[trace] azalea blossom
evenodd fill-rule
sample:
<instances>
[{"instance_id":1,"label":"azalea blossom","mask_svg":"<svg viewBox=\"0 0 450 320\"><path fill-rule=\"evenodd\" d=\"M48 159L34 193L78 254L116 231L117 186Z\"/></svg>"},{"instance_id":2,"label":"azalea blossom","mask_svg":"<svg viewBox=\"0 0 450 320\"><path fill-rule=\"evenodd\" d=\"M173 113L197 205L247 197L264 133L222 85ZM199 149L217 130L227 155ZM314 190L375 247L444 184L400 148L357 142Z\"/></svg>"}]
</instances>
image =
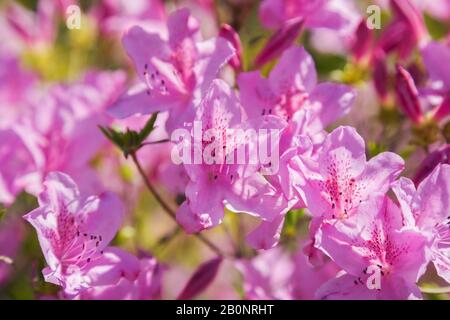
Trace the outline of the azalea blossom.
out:
<instances>
[{"instance_id":1,"label":"azalea blossom","mask_svg":"<svg viewBox=\"0 0 450 320\"><path fill-rule=\"evenodd\" d=\"M163 39L159 34L147 32L137 26L130 29L123 37L123 44L128 54L133 61L140 82L134 87L115 104L113 114L118 117L124 118L134 114L148 114L158 111L171 110L171 116L167 125L170 131L187 121L192 121L194 100L198 102L202 94L205 94L219 70L234 54L234 49L228 41L222 38L214 38L204 41L200 39L198 22L192 17L187 9L180 9L170 15L167 22L169 32L168 39Z\"/></svg>"},{"instance_id":2,"label":"azalea blossom","mask_svg":"<svg viewBox=\"0 0 450 320\"><path fill-rule=\"evenodd\" d=\"M309 300L314 299L316 290L327 281L335 276L339 269L333 262L329 261L325 265L318 267L314 267L309 264L302 250L303 242L299 242L299 250L293 253L286 252L279 248L274 248L263 252L259 255L251 259L241 259L236 262L236 267L242 274L244 278L244 290L246 299L255 300L265 300L269 299L284 300L288 299Z\"/></svg>"},{"instance_id":3,"label":"azalea blossom","mask_svg":"<svg viewBox=\"0 0 450 320\"><path fill-rule=\"evenodd\" d=\"M340 39L350 38L350 36L357 26L359 21L359 14L350 1L334 0L316 0L312 1L298 0L263 0L260 6L259 12L260 18L264 26L268 28L277 30L269 40L256 60L256 65L260 66L281 54L287 48L292 44L299 35L302 27L319 31L330 30L334 36Z\"/></svg>"},{"instance_id":4,"label":"azalea blossom","mask_svg":"<svg viewBox=\"0 0 450 320\"><path fill-rule=\"evenodd\" d=\"M38 197L39 207L23 217L36 229L41 247L48 266L43 269L45 280L63 287L68 293L75 293L87 287L88 284L83 272L95 261L102 257L104 249L112 239L121 224L124 210L120 200L112 194L103 194L99 196L82 197L75 182L67 175L58 172L48 173L44 183L44 190Z\"/></svg>"},{"instance_id":5,"label":"azalea blossom","mask_svg":"<svg viewBox=\"0 0 450 320\"><path fill-rule=\"evenodd\" d=\"M390 152L383 152L367 161L366 158L364 141L352 127L339 127L328 135L319 154L318 162L311 163L308 159L304 159L303 173L307 178L306 184L297 186L303 188L309 210L314 217L339 220L348 218L360 204L376 194L383 194L389 190L391 184L398 176L404 168L404 160L399 156Z\"/></svg>"},{"instance_id":6,"label":"azalea blossom","mask_svg":"<svg viewBox=\"0 0 450 320\"><path fill-rule=\"evenodd\" d=\"M364 202L378 195L384 195L404 168L404 162L402 158L392 152L384 152L367 161L366 158L364 141L352 127L339 127L328 135L316 159L300 158L295 163L304 177L303 179L292 179L290 183L304 196L307 207L313 218L310 227L310 232L312 239L310 256L314 255L314 243L323 233L317 234L317 230L321 228L322 221L326 220L343 221L358 213L358 207Z\"/></svg>"},{"instance_id":7,"label":"azalea blossom","mask_svg":"<svg viewBox=\"0 0 450 320\"><path fill-rule=\"evenodd\" d=\"M347 113L352 104L355 97L355 92L350 86L334 83L318 83L314 60L304 48L296 46L292 46L284 52L279 61L270 74L268 78L263 78L258 71L242 73L238 76L238 81L242 103L248 117L253 118L263 115L276 115L288 121L292 120L294 113L304 107L314 111L314 116L319 118L324 128Z\"/></svg>"},{"instance_id":8,"label":"azalea blossom","mask_svg":"<svg viewBox=\"0 0 450 320\"><path fill-rule=\"evenodd\" d=\"M439 275L450 284L450 224L450 208L449 204L450 186L450 166L446 164L440 164L418 185L417 190L411 180L403 177L395 184L393 189L400 203L403 214L406 220L410 225L415 226L425 235L430 239L430 245L426 248L430 251L431 259Z\"/></svg>"},{"instance_id":9,"label":"azalea blossom","mask_svg":"<svg viewBox=\"0 0 450 320\"><path fill-rule=\"evenodd\" d=\"M407 226L399 209L390 199L384 196L372 198L358 207L357 212L350 218L340 223L335 223L329 220L323 223L319 232L323 232L320 243L317 244L333 261L345 271L319 289L316 296L321 299L414 299L421 298L421 294L416 284L420 277L425 272L427 257L426 249L427 241L425 236L416 229Z\"/></svg>"},{"instance_id":10,"label":"azalea blossom","mask_svg":"<svg viewBox=\"0 0 450 320\"><path fill-rule=\"evenodd\" d=\"M160 299L162 282L163 268L153 257L146 257L139 259L133 255L116 247L108 247L104 251L101 257L94 261L83 271L83 275L87 282L88 288L73 296L68 295L67 297L77 300L141 300Z\"/></svg>"},{"instance_id":11,"label":"azalea blossom","mask_svg":"<svg viewBox=\"0 0 450 320\"><path fill-rule=\"evenodd\" d=\"M286 208L286 200L283 194L268 183L260 172L260 164L252 165L247 162L243 164L237 164L235 159L232 164L218 162L214 159L221 155L225 160L225 150L232 156L241 143L252 145L258 141L241 141L232 136L227 138L226 129L265 128L282 129L284 125L278 118L271 116L262 117L256 122L242 123L241 107L235 94L229 86L222 80L215 80L205 98L197 108L196 120L200 120L204 129L216 129L215 136L223 138L216 142L214 150L210 150L211 163L195 164L185 164L184 166L189 177L185 192L187 199L177 211L177 221L189 232L196 232L215 226L222 221L225 207L236 212L245 212L262 218L266 220L272 220ZM205 155L205 149L208 145L208 138L203 135L201 144L193 148L199 148ZM203 194L210 194L211 197L203 198Z\"/></svg>"}]
</instances>

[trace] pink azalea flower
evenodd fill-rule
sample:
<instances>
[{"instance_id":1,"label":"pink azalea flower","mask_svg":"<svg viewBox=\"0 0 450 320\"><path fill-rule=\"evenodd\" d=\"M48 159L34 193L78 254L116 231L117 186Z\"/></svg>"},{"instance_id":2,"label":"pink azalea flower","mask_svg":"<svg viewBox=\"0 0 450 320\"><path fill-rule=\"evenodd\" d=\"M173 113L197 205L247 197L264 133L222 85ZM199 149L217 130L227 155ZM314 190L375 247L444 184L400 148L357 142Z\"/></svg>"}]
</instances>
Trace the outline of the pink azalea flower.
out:
<instances>
[{"instance_id":1,"label":"pink azalea flower","mask_svg":"<svg viewBox=\"0 0 450 320\"><path fill-rule=\"evenodd\" d=\"M266 220L272 220L286 209L286 201L283 194L269 183L258 170L262 168L260 164L207 164L204 160L202 164L183 164L190 179L185 192L187 200L182 204L177 213L177 219L187 232L197 232L217 225L222 221L225 206L235 212L245 212L262 218ZM232 137L227 140L226 129L269 128L281 130L285 124L277 117L267 116L252 122L242 122L241 113L241 107L234 92L223 80L215 80L206 96L197 109L196 120L201 121L203 130L216 129L216 135L224 137L217 148L234 152L238 144L245 143ZM198 147L204 156L208 142L203 136L202 145Z\"/></svg>"},{"instance_id":2,"label":"pink azalea flower","mask_svg":"<svg viewBox=\"0 0 450 320\"><path fill-rule=\"evenodd\" d=\"M449 226L450 220L449 215L450 183L450 166L446 164L441 164L436 167L431 174L420 183L416 190L413 182L406 178L401 178L395 185L393 189L396 194L401 206L402 211L409 224L415 226L431 240L431 244L428 249L431 255L431 259L439 275L450 284L450 230Z\"/></svg>"},{"instance_id":3,"label":"pink azalea flower","mask_svg":"<svg viewBox=\"0 0 450 320\"><path fill-rule=\"evenodd\" d=\"M404 168L404 162L402 158L392 152L384 152L367 161L366 158L364 141L352 127L339 127L328 135L316 158L301 157L296 160L297 167L304 177L291 182L295 189L304 196L307 207L313 218L310 228L311 246L305 250L312 259L315 255L315 241L319 241L317 231L321 228L322 220L342 221L356 214L360 205L375 196L382 195L388 191L392 183L398 176Z\"/></svg>"},{"instance_id":4,"label":"pink azalea flower","mask_svg":"<svg viewBox=\"0 0 450 320\"><path fill-rule=\"evenodd\" d=\"M37 78L33 73L25 70L21 65L18 57L7 54L2 54L0 57L0 128L6 128L10 127L17 122L20 117L28 113L27 107L35 96L36 94L35 86Z\"/></svg>"},{"instance_id":5,"label":"pink azalea flower","mask_svg":"<svg viewBox=\"0 0 450 320\"><path fill-rule=\"evenodd\" d=\"M413 122L418 123L422 122L424 118L419 98L419 93L416 87L413 79L409 72L400 66L397 66L396 79L395 85L397 98L400 107L404 114L410 118Z\"/></svg>"},{"instance_id":6,"label":"pink azalea flower","mask_svg":"<svg viewBox=\"0 0 450 320\"><path fill-rule=\"evenodd\" d=\"M95 173L91 167L90 162L99 150L107 142L97 126L108 124L111 120L104 112L108 106L116 99L124 87L125 77L122 72L93 72L87 74L82 81L69 85L55 85L49 91L38 103L35 107L31 125L38 132L41 139L39 146L45 158L43 166L39 169L44 177L48 172L59 171L69 174L77 180L82 192L91 193L101 187ZM41 183L35 186L35 193L40 191Z\"/></svg>"},{"instance_id":7,"label":"pink azalea flower","mask_svg":"<svg viewBox=\"0 0 450 320\"><path fill-rule=\"evenodd\" d=\"M292 46L284 52L278 63L271 72L267 79L262 77L258 71L242 73L239 75L238 82L241 92L241 100L244 108L249 118L253 118L263 115L276 115L288 121L292 119L295 112L303 108L312 109L321 121L324 128L347 113L355 97L355 93L349 86L332 83L317 83L317 76L313 59L302 47Z\"/></svg>"},{"instance_id":8,"label":"pink azalea flower","mask_svg":"<svg viewBox=\"0 0 450 320\"><path fill-rule=\"evenodd\" d=\"M88 288L80 292L74 296L68 295L66 296L73 299L88 300L140 300L161 299L161 291L163 268L153 257L148 257L140 259L129 253L115 247L110 247L105 249L101 257L93 262L84 270L83 275L86 280Z\"/></svg>"},{"instance_id":9,"label":"pink azalea flower","mask_svg":"<svg viewBox=\"0 0 450 320\"><path fill-rule=\"evenodd\" d=\"M44 156L42 152L39 148L37 139L38 133L28 128L16 125L11 128L0 130L0 139L2 142L0 146L0 202L9 205L13 203L17 194L25 190L32 193L34 190L33 186L40 183L42 179L42 174L39 169L43 166L44 160Z\"/></svg>"},{"instance_id":10,"label":"pink azalea flower","mask_svg":"<svg viewBox=\"0 0 450 320\"><path fill-rule=\"evenodd\" d=\"M271 183L275 187L283 192L288 201L288 210L306 208L306 199L303 189L297 186L306 183L306 179L301 170L301 157L307 158L311 161L318 161L317 147L319 149L326 136L326 133L316 113L308 109L301 109L294 114L289 127L285 130L280 142L280 149L282 153L280 157L280 168L277 174L272 176L266 177ZM262 221L246 238L247 243L256 249L268 249L277 245L280 238L285 216L282 212L277 218L271 221Z\"/></svg>"},{"instance_id":11,"label":"pink azalea flower","mask_svg":"<svg viewBox=\"0 0 450 320\"><path fill-rule=\"evenodd\" d=\"M308 29L330 29L334 31L335 37L341 37L345 34L350 35L357 26L359 18L359 15L353 6L348 4L348 1L336 0L316 0L312 1L308 0L264 0L260 6L259 14L262 22L265 27L277 30L260 54L256 60L256 65L260 66L279 55L295 41L299 34L302 26Z\"/></svg>"},{"instance_id":12,"label":"pink azalea flower","mask_svg":"<svg viewBox=\"0 0 450 320\"><path fill-rule=\"evenodd\" d=\"M242 47L239 35L231 26L227 24L223 24L219 32L219 36L229 41L232 45L235 51L235 54L229 63L231 67L233 67L236 71L240 71L242 68Z\"/></svg>"},{"instance_id":13,"label":"pink azalea flower","mask_svg":"<svg viewBox=\"0 0 450 320\"><path fill-rule=\"evenodd\" d=\"M274 0L265 0L261 3L259 13L263 25L269 28L278 28L283 25L286 21L300 17L305 19L305 23L307 27L316 28L330 28L335 29L340 28L347 23L346 19L342 16L337 0L332 0L328 1L324 0L316 0L312 1L304 0L284 0L280 1Z\"/></svg>"},{"instance_id":14,"label":"pink azalea flower","mask_svg":"<svg viewBox=\"0 0 450 320\"><path fill-rule=\"evenodd\" d=\"M24 217L36 230L43 254L48 265L43 271L46 281L62 286L67 292L75 293L86 287L87 283L84 274L85 270L91 266L93 262L102 257L103 250L112 239L121 224L124 211L121 201L112 194L104 194L100 196L81 197L77 185L70 177L62 173L56 172L48 174L44 182L44 190L38 197L39 207L26 215Z\"/></svg>"},{"instance_id":15,"label":"pink azalea flower","mask_svg":"<svg viewBox=\"0 0 450 320\"><path fill-rule=\"evenodd\" d=\"M359 206L356 214L347 220L337 223L328 220L321 226L322 238L318 245L336 264L342 268L345 272L327 283L317 292L317 297L321 299L407 299L420 298L421 294L416 284L421 275L425 272L427 257L425 248L428 240L416 229L405 226L404 219L398 207L386 196L375 197Z\"/></svg>"},{"instance_id":16,"label":"pink azalea flower","mask_svg":"<svg viewBox=\"0 0 450 320\"><path fill-rule=\"evenodd\" d=\"M288 208L297 207L304 207L304 196L300 195L303 191L295 190L293 180L301 179L297 170L288 165L297 153L307 153L310 157L315 149L323 142L325 135L324 128L331 124L348 112L355 98L355 91L348 86L331 83L323 83L317 84L317 76L312 58L302 47L293 46L284 52L279 62L272 71L267 79L260 76L258 71L245 73L241 73L238 78L242 103L247 116L251 119L267 115L275 115L288 121L288 127L284 132L280 142L281 162L278 181L272 178L273 185L282 189L290 202ZM247 241L255 248L264 249L271 248L277 244L284 219L283 215L272 221L265 221L247 237ZM298 136L308 136L311 141L307 142L304 138L298 138Z\"/></svg>"},{"instance_id":17,"label":"pink azalea flower","mask_svg":"<svg viewBox=\"0 0 450 320\"><path fill-rule=\"evenodd\" d=\"M429 40L428 32L422 14L416 5L409 0L391 0L390 3L394 16L393 20L390 23L384 30L377 44L377 48L382 49L386 54L394 51L398 53L401 58L407 58L417 45L422 45Z\"/></svg>"},{"instance_id":18,"label":"pink azalea flower","mask_svg":"<svg viewBox=\"0 0 450 320\"><path fill-rule=\"evenodd\" d=\"M300 186L304 191L309 211L313 216L328 219L345 219L352 215L360 204L376 194L385 194L389 189L391 184L398 176L404 168L404 162L402 158L392 152L383 152L368 161L366 159L364 141L352 127L339 127L329 134L324 143L323 148L319 153L317 162L311 163L308 159L304 159L304 174L307 178L305 186Z\"/></svg>"},{"instance_id":19,"label":"pink azalea flower","mask_svg":"<svg viewBox=\"0 0 450 320\"><path fill-rule=\"evenodd\" d=\"M429 78L425 87L417 88L416 84L411 74L401 66L397 66L396 83L395 82L396 94L402 111L415 123L419 123L428 118L432 118L438 121L442 121L448 118L450 114L450 76L448 76L450 69L438 62L450 59L450 49L447 45L436 42L429 42L421 51L423 59Z\"/></svg>"},{"instance_id":20,"label":"pink azalea flower","mask_svg":"<svg viewBox=\"0 0 450 320\"><path fill-rule=\"evenodd\" d=\"M447 61L450 57L450 46L444 43L434 42L432 41L422 48L421 52L425 66L429 76L428 88L421 90L425 91L424 95L429 97L429 101L432 107L435 107L433 111L433 117L438 120L446 119L450 114L450 69L448 65L440 63L442 61Z\"/></svg>"},{"instance_id":21,"label":"pink azalea flower","mask_svg":"<svg viewBox=\"0 0 450 320\"><path fill-rule=\"evenodd\" d=\"M199 100L205 93L219 70L234 54L234 50L231 44L223 38L214 38L204 41L200 40L198 22L192 17L187 9L181 9L171 14L168 19L169 39L162 39L159 34L146 32L141 27L133 27L123 36L123 44L128 54L133 61L140 80L139 84L134 87L114 105L113 114L121 119L137 113L148 114L158 111L172 110L168 124L169 132L185 121L191 121L193 114L189 109L194 100Z\"/></svg>"},{"instance_id":22,"label":"pink azalea flower","mask_svg":"<svg viewBox=\"0 0 450 320\"><path fill-rule=\"evenodd\" d=\"M440 164L450 164L450 144L447 144L430 153L423 161L419 167L416 172L413 180L416 186L422 181Z\"/></svg>"},{"instance_id":23,"label":"pink azalea flower","mask_svg":"<svg viewBox=\"0 0 450 320\"><path fill-rule=\"evenodd\" d=\"M320 267L311 267L301 249L293 254L288 253L279 248L273 248L259 254L255 257L249 260L245 259L241 259L236 262L236 268L243 274L244 288L244 295L245 299L254 300L264 300L273 299L290 300L294 299L301 300L311 300L315 299L314 293L321 285L334 277L339 269L333 262L329 261L327 264Z\"/></svg>"},{"instance_id":24,"label":"pink azalea flower","mask_svg":"<svg viewBox=\"0 0 450 320\"><path fill-rule=\"evenodd\" d=\"M236 266L243 276L245 299L252 300L269 300L273 299L282 300L288 300L292 298L292 286L294 285L291 278L295 268L293 261L290 258L282 249L277 248L273 248L262 253L250 260L246 260L242 259L236 262Z\"/></svg>"},{"instance_id":25,"label":"pink azalea flower","mask_svg":"<svg viewBox=\"0 0 450 320\"><path fill-rule=\"evenodd\" d=\"M101 31L108 33L121 34L131 27L138 25L149 32L166 32L164 23L166 18L165 9L163 3L159 0L137 0L133 1L119 0L103 0L94 5L89 11L89 15L94 17L98 22Z\"/></svg>"},{"instance_id":26,"label":"pink azalea flower","mask_svg":"<svg viewBox=\"0 0 450 320\"><path fill-rule=\"evenodd\" d=\"M325 262L320 266L314 266L309 263L308 258L304 253L302 249L304 245L303 241L299 243L300 250L297 250L293 258L295 269L291 277L292 289L292 295L294 299L301 300L312 300L316 299L316 291L325 283L336 276L336 275L340 269L334 262L329 260Z\"/></svg>"},{"instance_id":27,"label":"pink azalea flower","mask_svg":"<svg viewBox=\"0 0 450 320\"><path fill-rule=\"evenodd\" d=\"M27 9L23 6L15 3L9 3L6 8L7 12L7 19L8 23L15 32L17 38L21 40L24 45L35 47L51 45L55 40L57 35L57 27L55 21L57 17L64 16L66 8L71 4L72 0L42 0L37 3L36 13Z\"/></svg>"}]
</instances>

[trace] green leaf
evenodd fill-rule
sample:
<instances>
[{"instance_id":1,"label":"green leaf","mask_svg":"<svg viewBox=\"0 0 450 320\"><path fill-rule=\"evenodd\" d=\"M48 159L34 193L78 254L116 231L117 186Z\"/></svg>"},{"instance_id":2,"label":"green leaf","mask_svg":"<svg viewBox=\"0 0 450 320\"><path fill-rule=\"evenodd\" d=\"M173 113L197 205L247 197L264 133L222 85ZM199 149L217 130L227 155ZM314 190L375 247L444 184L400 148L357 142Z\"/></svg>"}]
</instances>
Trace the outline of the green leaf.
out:
<instances>
[{"instance_id":1,"label":"green leaf","mask_svg":"<svg viewBox=\"0 0 450 320\"><path fill-rule=\"evenodd\" d=\"M139 134L139 138L141 139L141 143L148 137L153 130L154 130L155 126L154 127L157 117L158 113L153 113L149 120L147 122L143 129L141 130Z\"/></svg>"},{"instance_id":2,"label":"green leaf","mask_svg":"<svg viewBox=\"0 0 450 320\"><path fill-rule=\"evenodd\" d=\"M155 128L155 124L157 117L157 113L154 113L149 119L143 129L139 132L132 130L128 129L124 132L120 132L114 129L106 127L98 126L107 139L114 143L114 144L120 148L126 158L131 154L139 150L142 146L145 140L151 133Z\"/></svg>"}]
</instances>

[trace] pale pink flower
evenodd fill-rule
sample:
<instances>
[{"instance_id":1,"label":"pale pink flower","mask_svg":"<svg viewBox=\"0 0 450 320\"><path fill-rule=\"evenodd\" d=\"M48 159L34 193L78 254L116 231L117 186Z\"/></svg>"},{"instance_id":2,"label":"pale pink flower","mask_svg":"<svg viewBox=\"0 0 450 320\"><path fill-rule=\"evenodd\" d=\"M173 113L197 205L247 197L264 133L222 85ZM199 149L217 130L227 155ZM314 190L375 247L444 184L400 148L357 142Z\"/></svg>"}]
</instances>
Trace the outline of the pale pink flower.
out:
<instances>
[{"instance_id":1,"label":"pale pink flower","mask_svg":"<svg viewBox=\"0 0 450 320\"><path fill-rule=\"evenodd\" d=\"M231 44L223 38L214 38L204 41L200 39L198 22L192 17L187 9L180 9L170 15L167 22L169 33L168 39L163 39L158 33L149 33L138 27L131 28L123 37L123 44L128 54L133 61L140 83L134 87L116 103L112 112L117 117L124 118L134 114L148 114L158 111L170 110L170 117L167 125L170 131L186 122L192 120L193 112L192 104L196 99L197 103L208 89L219 70L234 54L234 50Z\"/></svg>"},{"instance_id":2,"label":"pale pink flower","mask_svg":"<svg viewBox=\"0 0 450 320\"><path fill-rule=\"evenodd\" d=\"M402 158L392 152L384 152L367 161L366 158L364 141L352 127L339 127L328 135L321 149L318 153L317 158L299 157L295 163L303 178L292 181L293 187L299 190L298 192L304 196L307 207L313 218L310 226L311 248L305 250L312 259L315 255L314 244L317 240L317 230L321 228L322 220L342 221L357 213L357 208L364 202L378 195L384 195L404 168L404 162Z\"/></svg>"},{"instance_id":3,"label":"pale pink flower","mask_svg":"<svg viewBox=\"0 0 450 320\"><path fill-rule=\"evenodd\" d=\"M88 288L73 296L68 295L69 298L78 300L148 300L161 298L163 267L152 257L146 257L139 259L133 255L119 248L113 247L108 247L98 259L90 264L83 272L87 283Z\"/></svg>"},{"instance_id":4,"label":"pale pink flower","mask_svg":"<svg viewBox=\"0 0 450 320\"><path fill-rule=\"evenodd\" d=\"M331 220L324 222L319 232L323 232L320 243L316 243L336 264L342 268L345 272L327 283L317 292L317 297L321 299L408 299L421 298L421 293L416 283L426 269L427 256L426 252L427 238L414 228L407 226L399 209L390 199L384 196L379 196L361 204L354 215L350 218L337 223Z\"/></svg>"},{"instance_id":5,"label":"pale pink flower","mask_svg":"<svg viewBox=\"0 0 450 320\"><path fill-rule=\"evenodd\" d=\"M55 172L48 174L44 182L44 190L38 197L39 207L23 217L31 223L36 230L43 254L48 265L43 271L46 281L62 286L67 292L76 293L88 285L83 273L89 268L94 261L102 257L103 250L112 239L121 224L124 211L121 201L112 194L103 194L99 196L81 197L77 186L71 178L63 173Z\"/></svg>"},{"instance_id":6,"label":"pale pink flower","mask_svg":"<svg viewBox=\"0 0 450 320\"><path fill-rule=\"evenodd\" d=\"M204 159L202 164L185 164L184 166L189 177L189 181L185 192L187 199L177 211L177 221L189 232L196 232L215 226L221 222L223 218L225 206L236 212L243 212L260 217L265 220L272 220L286 210L286 200L283 194L269 183L260 172L261 164L239 164L215 163L213 158L220 157L225 160L226 152L234 153L239 144L247 144L253 149L259 141L241 141L239 137L227 137L226 129L242 129L253 128L258 132L258 128L269 128L281 130L285 125L279 118L271 116L262 117L254 121L244 122L241 116L241 107L233 90L223 80L215 80L205 98L197 108L196 120L201 121L203 130L214 129L216 137L221 137L220 141L215 144L222 154L215 155L206 137L202 137L201 145L194 145L201 153ZM208 156L212 160L211 164L206 163ZM208 146L210 150L210 154L205 151Z\"/></svg>"},{"instance_id":7,"label":"pale pink flower","mask_svg":"<svg viewBox=\"0 0 450 320\"><path fill-rule=\"evenodd\" d=\"M107 33L111 33L120 35L131 27L138 25L149 32L158 32L165 33L167 32L165 26L166 14L164 4L159 0L137 0L133 1L119 0L102 0L97 3L89 10L88 14L94 18L99 25L101 31Z\"/></svg>"},{"instance_id":8,"label":"pale pink flower","mask_svg":"<svg viewBox=\"0 0 450 320\"><path fill-rule=\"evenodd\" d=\"M317 76L313 59L303 47L292 46L284 52L278 63L271 72L268 78L263 78L258 71L240 73L238 80L242 104L249 118L254 118L263 115L275 115L281 117L287 121L291 120L295 112L303 108L311 109L322 122L322 127L325 127L338 119L348 112L355 97L355 93L351 87L335 83L318 83Z\"/></svg>"},{"instance_id":9,"label":"pale pink flower","mask_svg":"<svg viewBox=\"0 0 450 320\"><path fill-rule=\"evenodd\" d=\"M433 170L431 174L422 181L416 189L413 182L406 178L402 178L394 185L393 189L400 203L403 214L408 224L415 226L425 235L429 238L431 243L428 249L430 251L431 259L439 275L450 284L450 187L450 166L446 164L440 164Z\"/></svg>"}]
</instances>

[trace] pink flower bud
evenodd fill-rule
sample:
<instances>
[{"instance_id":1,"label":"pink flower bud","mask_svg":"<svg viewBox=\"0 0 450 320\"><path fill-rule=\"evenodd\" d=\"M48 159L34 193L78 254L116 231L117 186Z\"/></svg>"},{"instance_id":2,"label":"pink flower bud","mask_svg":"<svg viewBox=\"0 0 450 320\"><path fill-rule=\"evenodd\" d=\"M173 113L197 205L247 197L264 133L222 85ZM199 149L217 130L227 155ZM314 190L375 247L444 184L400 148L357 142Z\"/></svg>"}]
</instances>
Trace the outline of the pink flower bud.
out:
<instances>
[{"instance_id":1,"label":"pink flower bud","mask_svg":"<svg viewBox=\"0 0 450 320\"><path fill-rule=\"evenodd\" d=\"M418 91L415 85L414 81L409 72L399 65L396 65L396 77L395 88L398 102L400 107L407 117L408 116L414 123L419 123L423 120L423 115L421 110Z\"/></svg>"},{"instance_id":2,"label":"pink flower bud","mask_svg":"<svg viewBox=\"0 0 450 320\"><path fill-rule=\"evenodd\" d=\"M222 261L222 257L217 257L213 259L206 262L199 266L186 285L178 297L178 300L185 300L190 299L194 297L203 291L215 278L217 274L219 268Z\"/></svg>"},{"instance_id":3,"label":"pink flower bud","mask_svg":"<svg viewBox=\"0 0 450 320\"><path fill-rule=\"evenodd\" d=\"M431 153L425 158L420 166L417 171L413 179L415 184L418 185L423 180L440 164L450 164L450 144L448 144L443 147Z\"/></svg>"},{"instance_id":4,"label":"pink flower bud","mask_svg":"<svg viewBox=\"0 0 450 320\"><path fill-rule=\"evenodd\" d=\"M239 35L231 26L227 24L223 24L219 32L219 36L229 41L234 48L235 50L235 54L228 63L237 71L240 71L242 68L242 47Z\"/></svg>"},{"instance_id":5,"label":"pink flower bud","mask_svg":"<svg viewBox=\"0 0 450 320\"><path fill-rule=\"evenodd\" d=\"M296 18L288 21L279 29L274 33L260 53L256 58L255 63L255 67L259 67L265 64L273 59L277 57L294 42L301 32L304 21L302 18Z\"/></svg>"},{"instance_id":6,"label":"pink flower bud","mask_svg":"<svg viewBox=\"0 0 450 320\"><path fill-rule=\"evenodd\" d=\"M433 116L434 118L435 119L439 121L442 120L450 115L450 94L447 94L440 106L437 107Z\"/></svg>"},{"instance_id":7,"label":"pink flower bud","mask_svg":"<svg viewBox=\"0 0 450 320\"><path fill-rule=\"evenodd\" d=\"M352 45L351 51L357 62L369 54L373 44L374 38L374 32L367 27L366 19L362 19L357 28L355 37L354 42Z\"/></svg>"}]
</instances>

